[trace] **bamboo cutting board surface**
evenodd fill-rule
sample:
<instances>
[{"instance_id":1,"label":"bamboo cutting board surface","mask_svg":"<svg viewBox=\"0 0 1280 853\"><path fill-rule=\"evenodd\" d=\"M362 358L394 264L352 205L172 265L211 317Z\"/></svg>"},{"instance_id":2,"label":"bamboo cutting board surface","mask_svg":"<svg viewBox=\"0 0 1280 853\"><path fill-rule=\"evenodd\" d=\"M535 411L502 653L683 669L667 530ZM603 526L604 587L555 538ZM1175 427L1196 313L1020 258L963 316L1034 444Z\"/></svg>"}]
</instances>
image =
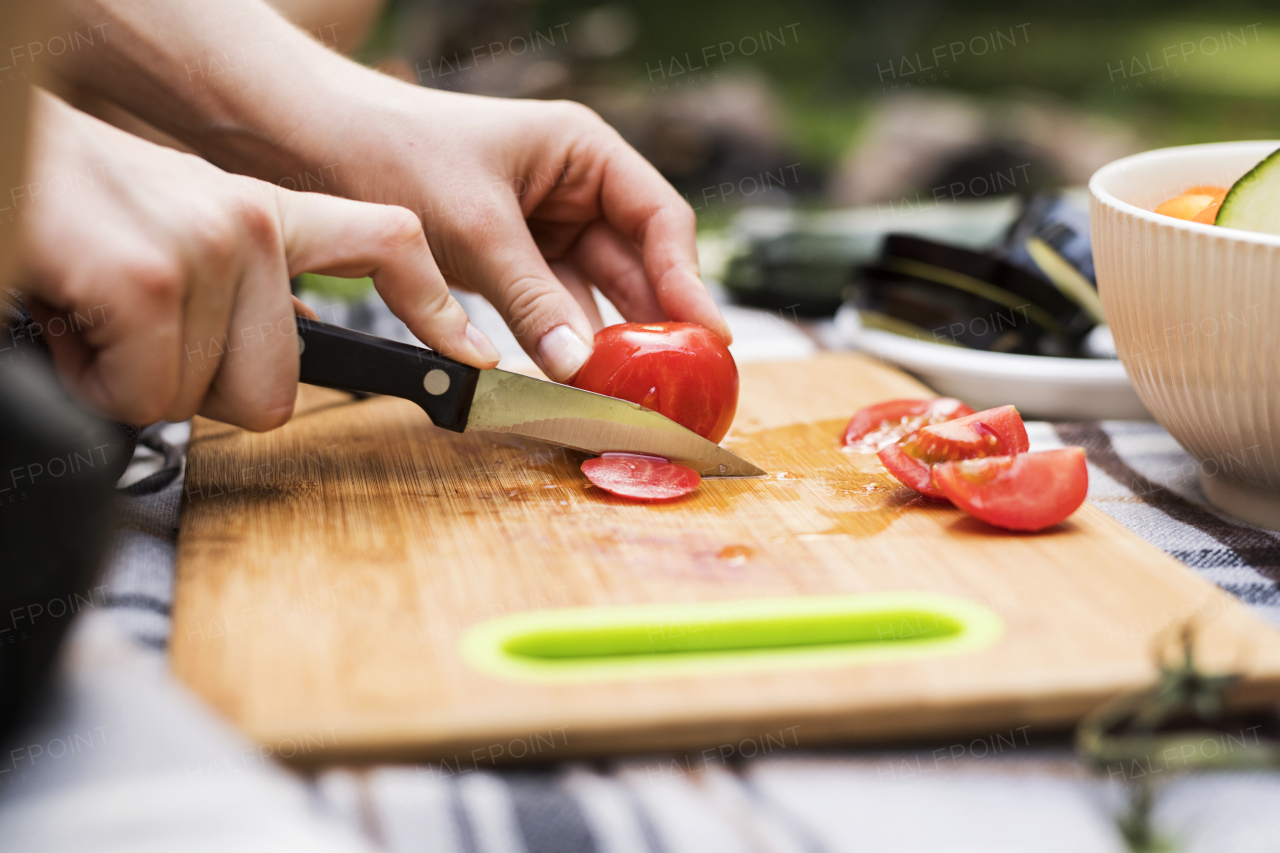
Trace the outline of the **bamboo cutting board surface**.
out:
<instances>
[{"instance_id":1,"label":"bamboo cutting board surface","mask_svg":"<svg viewBox=\"0 0 1280 853\"><path fill-rule=\"evenodd\" d=\"M316 762L393 758L485 762L533 754L516 742L536 744L538 758L635 750L706 747L786 730L802 745L1069 725L1106 698L1152 681L1157 649L1171 644L1186 620L1194 623L1202 667L1247 673L1234 702L1248 705L1280 696L1280 637L1237 602L1088 505L1056 529L1033 535L1005 534L897 485L871 456L848 455L837 447L847 417L866 403L929 392L905 375L856 354L824 354L808 362L744 364L739 415L725 444L771 473L766 479L708 480L690 498L668 505L627 504L590 486L577 468L582 457L532 442L439 430L410 402L302 387L296 417L283 428L261 435L198 419L193 427L179 546L172 665L182 679L252 737L287 759ZM459 653L459 639L476 626L507 614L570 607L769 599L903 591L945 594L983 605L1003 621L1004 635L978 651L801 668L786 666L561 683L517 680L479 670Z\"/></svg>"}]
</instances>

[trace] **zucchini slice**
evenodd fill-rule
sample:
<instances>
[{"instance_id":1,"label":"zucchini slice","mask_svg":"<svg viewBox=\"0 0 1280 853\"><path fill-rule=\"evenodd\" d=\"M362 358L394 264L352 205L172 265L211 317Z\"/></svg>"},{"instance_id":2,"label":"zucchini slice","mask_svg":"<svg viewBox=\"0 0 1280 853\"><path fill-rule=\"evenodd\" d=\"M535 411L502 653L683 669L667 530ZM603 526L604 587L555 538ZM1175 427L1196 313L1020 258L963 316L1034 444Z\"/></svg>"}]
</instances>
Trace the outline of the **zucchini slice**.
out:
<instances>
[{"instance_id":1,"label":"zucchini slice","mask_svg":"<svg viewBox=\"0 0 1280 853\"><path fill-rule=\"evenodd\" d=\"M1280 149L1268 156L1231 186L1217 214L1215 225L1265 233L1280 234Z\"/></svg>"}]
</instances>

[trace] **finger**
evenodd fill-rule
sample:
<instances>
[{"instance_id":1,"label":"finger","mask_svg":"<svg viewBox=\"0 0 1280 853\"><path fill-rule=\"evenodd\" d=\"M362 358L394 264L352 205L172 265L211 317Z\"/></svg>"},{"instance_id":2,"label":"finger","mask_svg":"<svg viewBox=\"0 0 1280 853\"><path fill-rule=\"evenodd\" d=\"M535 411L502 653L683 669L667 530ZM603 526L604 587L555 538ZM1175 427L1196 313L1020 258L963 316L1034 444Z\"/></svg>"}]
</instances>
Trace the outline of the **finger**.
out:
<instances>
[{"instance_id":1,"label":"finger","mask_svg":"<svg viewBox=\"0 0 1280 853\"><path fill-rule=\"evenodd\" d=\"M640 254L627 240L605 221L598 220L586 229L569 253L573 262L586 278L593 282L617 309L627 321L642 323L662 322L668 318L649 283Z\"/></svg>"},{"instance_id":2,"label":"finger","mask_svg":"<svg viewBox=\"0 0 1280 853\"><path fill-rule=\"evenodd\" d=\"M591 353L594 330L585 311L553 273L537 247L514 199L498 199L471 217L450 224L448 233L437 237L443 251L448 251L451 271L458 277L468 281L498 309L521 345L548 377L559 382L571 381Z\"/></svg>"},{"instance_id":3,"label":"finger","mask_svg":"<svg viewBox=\"0 0 1280 853\"><path fill-rule=\"evenodd\" d=\"M380 295L391 309L419 339L441 354L483 369L494 367L501 356L491 341L470 322L462 306L450 295L447 285L434 260L418 219L406 208L360 202L330 196L281 190L281 208L289 276L312 271L350 277L371 276Z\"/></svg>"},{"instance_id":4,"label":"finger","mask_svg":"<svg viewBox=\"0 0 1280 853\"><path fill-rule=\"evenodd\" d=\"M312 320L319 321L319 317L313 309L296 296L291 296L293 308L295 315L304 317Z\"/></svg>"},{"instance_id":5,"label":"finger","mask_svg":"<svg viewBox=\"0 0 1280 853\"><path fill-rule=\"evenodd\" d=\"M187 280L182 311L182 346L179 354L180 370L179 387L174 400L164 417L171 421L184 421L199 411L226 358L240 347L232 339L232 313L243 281L245 257L239 245L238 223L211 199L204 199L212 203L207 207L195 203L187 205L187 220L178 225L196 239L186 242L195 248L195 254L186 261Z\"/></svg>"},{"instance_id":6,"label":"finger","mask_svg":"<svg viewBox=\"0 0 1280 853\"><path fill-rule=\"evenodd\" d=\"M296 399L299 370L298 341L288 275L278 235L251 228L250 239L256 242L249 250L249 261L228 321L227 335L231 342L200 410L204 416L257 431L274 429L290 420Z\"/></svg>"},{"instance_id":7,"label":"finger","mask_svg":"<svg viewBox=\"0 0 1280 853\"><path fill-rule=\"evenodd\" d=\"M608 153L601 184L601 206L610 224L640 249L644 267L659 304L671 319L699 324L713 330L728 344L733 339L728 327L699 276L696 243L696 217L690 207L652 165L620 140Z\"/></svg>"},{"instance_id":8,"label":"finger","mask_svg":"<svg viewBox=\"0 0 1280 853\"><path fill-rule=\"evenodd\" d=\"M97 278L96 282L66 281L65 292L114 292L112 303L92 306L52 306L35 299L28 300L34 318L48 329L54 316L81 312L94 319L92 324L82 324L77 335L47 335L55 363L64 382L86 405L103 415L122 422L145 425L162 419L176 397L180 380L182 269L151 251L151 246L116 244L119 260L101 260L83 274ZM127 282L127 287L103 288L103 279Z\"/></svg>"},{"instance_id":9,"label":"finger","mask_svg":"<svg viewBox=\"0 0 1280 853\"><path fill-rule=\"evenodd\" d=\"M65 314L36 296L29 294L22 299L36 327L49 347L56 370L71 390L78 391L83 380L83 375L90 366L95 353L79 334L52 334L52 328Z\"/></svg>"},{"instance_id":10,"label":"finger","mask_svg":"<svg viewBox=\"0 0 1280 853\"><path fill-rule=\"evenodd\" d=\"M571 263L564 261L556 261L549 264L550 268L555 276L580 306L591 324L594 331L598 331L605 325L596 303L591 282Z\"/></svg>"}]
</instances>

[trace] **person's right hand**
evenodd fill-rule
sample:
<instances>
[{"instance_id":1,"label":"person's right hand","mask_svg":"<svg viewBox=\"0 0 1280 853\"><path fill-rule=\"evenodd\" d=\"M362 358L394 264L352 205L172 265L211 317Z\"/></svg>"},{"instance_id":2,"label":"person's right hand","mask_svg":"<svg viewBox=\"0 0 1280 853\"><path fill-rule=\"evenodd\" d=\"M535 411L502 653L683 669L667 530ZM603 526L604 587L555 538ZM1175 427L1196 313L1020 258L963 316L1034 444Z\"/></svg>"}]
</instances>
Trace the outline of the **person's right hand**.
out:
<instances>
[{"instance_id":1,"label":"person's right hand","mask_svg":"<svg viewBox=\"0 0 1280 853\"><path fill-rule=\"evenodd\" d=\"M42 325L62 381L91 407L112 418L137 424L185 419L196 413L256 430L272 429L290 419L300 368L289 277L308 271L354 277L371 275L381 296L416 336L441 353L483 369L496 365L499 353L452 297L433 259L417 216L403 208L289 191L261 181L225 173L201 159L148 143L78 112L49 95L40 94L27 188L22 289L35 320Z\"/></svg>"}]
</instances>

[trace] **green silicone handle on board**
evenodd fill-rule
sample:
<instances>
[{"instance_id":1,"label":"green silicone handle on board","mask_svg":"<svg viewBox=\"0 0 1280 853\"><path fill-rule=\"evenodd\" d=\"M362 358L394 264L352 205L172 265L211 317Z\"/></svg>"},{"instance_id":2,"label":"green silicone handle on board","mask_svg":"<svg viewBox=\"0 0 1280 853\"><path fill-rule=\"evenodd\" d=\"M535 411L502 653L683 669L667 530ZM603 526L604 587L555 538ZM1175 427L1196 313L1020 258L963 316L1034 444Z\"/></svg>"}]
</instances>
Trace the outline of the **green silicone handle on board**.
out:
<instances>
[{"instance_id":1,"label":"green silicone handle on board","mask_svg":"<svg viewBox=\"0 0 1280 853\"><path fill-rule=\"evenodd\" d=\"M686 604L551 609L497 618L473 627L461 639L461 652L471 665L492 675L525 680L605 680L761 669L835 665L974 650L995 641L1004 629L998 617L986 608L963 599L920 593L878 593L860 595L737 600Z\"/></svg>"}]
</instances>

